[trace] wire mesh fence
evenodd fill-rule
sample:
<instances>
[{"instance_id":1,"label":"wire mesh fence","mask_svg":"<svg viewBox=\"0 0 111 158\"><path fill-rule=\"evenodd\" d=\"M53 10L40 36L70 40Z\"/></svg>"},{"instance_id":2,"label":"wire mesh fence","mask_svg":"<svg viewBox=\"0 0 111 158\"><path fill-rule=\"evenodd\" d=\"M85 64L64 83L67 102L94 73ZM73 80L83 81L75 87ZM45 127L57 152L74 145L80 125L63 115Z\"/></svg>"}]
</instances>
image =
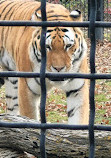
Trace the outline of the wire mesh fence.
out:
<instances>
[{"instance_id":1,"label":"wire mesh fence","mask_svg":"<svg viewBox=\"0 0 111 158\"><path fill-rule=\"evenodd\" d=\"M62 129L81 130L88 130L89 132L89 145L90 143L89 150L89 158L94 158L95 152L95 142L94 131L96 130L111 131L111 126L94 125L95 113L95 102L94 98L95 94L95 80L98 79L111 79L111 74L96 74L95 71L95 60L96 40L95 31L96 27L107 27L111 28L111 22L96 22L96 9L97 5L96 0L90 0L90 13L89 22L47 22L46 15L46 2L45 0L41 0L41 8L42 22L18 21L0 21L0 26L41 26L42 28L41 41L41 51L42 55L41 68L40 73L20 72L0 72L0 77L25 77L34 78L38 77L40 78L41 86L41 106L40 110L41 118L41 122L40 124L24 123L10 123L0 122L0 127L4 127L9 128L9 127L14 128L36 128L41 129L40 146L41 158L45 158L47 157L45 148L45 144L46 130L49 129ZM50 26L51 27L60 26L77 27L85 27L89 28L90 32L91 47L90 54L90 69L91 73L89 74L71 74L67 73L63 74L50 73L50 74L45 72L46 66L46 49L45 44L46 28ZM89 125L75 125L55 124L48 124L46 121L45 111L46 97L46 89L45 78L85 78L90 80L90 114ZM80 4L79 2L76 4L82 6L82 0ZM87 15L87 12L83 14Z\"/></svg>"}]
</instances>

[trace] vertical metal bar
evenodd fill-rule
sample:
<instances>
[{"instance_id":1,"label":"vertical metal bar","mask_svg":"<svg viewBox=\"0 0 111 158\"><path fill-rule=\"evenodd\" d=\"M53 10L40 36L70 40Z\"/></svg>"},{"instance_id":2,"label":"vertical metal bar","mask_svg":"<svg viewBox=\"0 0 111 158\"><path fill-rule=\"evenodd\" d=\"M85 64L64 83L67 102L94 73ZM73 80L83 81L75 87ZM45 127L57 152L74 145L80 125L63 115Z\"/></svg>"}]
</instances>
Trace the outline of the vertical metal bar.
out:
<instances>
[{"instance_id":1,"label":"vertical metal bar","mask_svg":"<svg viewBox=\"0 0 111 158\"><path fill-rule=\"evenodd\" d=\"M103 21L104 20L103 16L104 18L104 0L97 0L97 9L96 20L99 21ZM104 30L101 26L100 28L96 28L96 39L99 40L103 40L104 36L103 35Z\"/></svg>"},{"instance_id":2,"label":"vertical metal bar","mask_svg":"<svg viewBox=\"0 0 111 158\"><path fill-rule=\"evenodd\" d=\"M42 59L41 64L40 76L41 88L41 102L40 109L41 123L46 123L45 107L46 103L46 87L45 78L46 62L46 48L45 44L46 38L46 29L47 29L46 27L42 27L41 38L40 44L41 48ZM40 147L41 158L46 158L47 156L46 157L45 144L45 134L46 130L41 129ZM42 21L47 21L46 12L46 0L41 0L41 11Z\"/></svg>"},{"instance_id":3,"label":"vertical metal bar","mask_svg":"<svg viewBox=\"0 0 111 158\"><path fill-rule=\"evenodd\" d=\"M90 33L91 46L90 55L90 69L92 74L96 73L95 72L95 53L96 45L95 30L96 13L96 0L90 0L90 23L89 27ZM95 81L96 80L92 79L90 81L90 111L89 126L89 136L90 148L90 152L89 156L90 158L94 158L95 150L95 146L94 131L94 126L95 110L95 103L94 99L95 93Z\"/></svg>"}]
</instances>

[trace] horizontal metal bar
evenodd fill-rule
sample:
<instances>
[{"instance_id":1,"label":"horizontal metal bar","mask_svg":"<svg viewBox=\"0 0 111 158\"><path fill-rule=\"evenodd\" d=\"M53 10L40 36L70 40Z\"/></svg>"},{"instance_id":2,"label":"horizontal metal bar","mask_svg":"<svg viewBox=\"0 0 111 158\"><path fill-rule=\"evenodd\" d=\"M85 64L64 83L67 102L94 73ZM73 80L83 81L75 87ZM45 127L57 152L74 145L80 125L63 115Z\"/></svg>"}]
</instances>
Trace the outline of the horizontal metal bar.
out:
<instances>
[{"instance_id":1,"label":"horizontal metal bar","mask_svg":"<svg viewBox=\"0 0 111 158\"><path fill-rule=\"evenodd\" d=\"M99 74L94 73L93 75L93 73L91 74L73 73L62 73L64 74L60 73L62 74L54 73L46 73L45 76L47 78L78 78L93 79L111 79L111 75L110 73L104 74L103 73ZM6 71L4 72L0 72L0 77L17 77L32 78L37 78L35 77L39 78L40 77L40 73L30 72L22 72L12 71L8 72L10 71Z\"/></svg>"},{"instance_id":2,"label":"horizontal metal bar","mask_svg":"<svg viewBox=\"0 0 111 158\"><path fill-rule=\"evenodd\" d=\"M53 73L55 74L51 73L52 74L46 73L46 78L79 78L92 79L111 79L111 74L98 74L94 73L96 74L91 73L93 74L88 74L76 73L70 74L72 73L63 74L59 74Z\"/></svg>"},{"instance_id":3,"label":"horizontal metal bar","mask_svg":"<svg viewBox=\"0 0 111 158\"><path fill-rule=\"evenodd\" d=\"M57 26L64 27L89 27L90 22L89 21L79 22L72 22L66 21L68 22L64 21L55 21L57 22L53 21L55 22L49 21L36 22L28 21L0 21L0 26L32 26L41 27L39 26L46 27L50 27L48 26L53 27ZM99 21L95 21L95 27L111 27L111 22L105 22Z\"/></svg>"},{"instance_id":4,"label":"horizontal metal bar","mask_svg":"<svg viewBox=\"0 0 111 158\"><path fill-rule=\"evenodd\" d=\"M0 122L0 128L26 128L41 129L60 129L75 130L88 130L88 127L90 126L86 125L76 125L60 124L55 124L41 123L43 124L37 123L22 123L24 122L18 123L14 122L12 123L4 122ZM109 131L111 131L111 126L95 125L94 126L94 130Z\"/></svg>"},{"instance_id":5,"label":"horizontal metal bar","mask_svg":"<svg viewBox=\"0 0 111 158\"><path fill-rule=\"evenodd\" d=\"M107 125L109 126L103 125L95 125L94 128L96 130L109 131L111 131L111 126Z\"/></svg>"},{"instance_id":6,"label":"horizontal metal bar","mask_svg":"<svg viewBox=\"0 0 111 158\"><path fill-rule=\"evenodd\" d=\"M41 123L43 124L35 123L14 123L16 122L12 123L4 122L0 122L0 129L1 127L10 128L28 128L43 129L63 129L78 130L87 130L88 128L88 126L86 125L75 125L61 124L53 124Z\"/></svg>"}]
</instances>

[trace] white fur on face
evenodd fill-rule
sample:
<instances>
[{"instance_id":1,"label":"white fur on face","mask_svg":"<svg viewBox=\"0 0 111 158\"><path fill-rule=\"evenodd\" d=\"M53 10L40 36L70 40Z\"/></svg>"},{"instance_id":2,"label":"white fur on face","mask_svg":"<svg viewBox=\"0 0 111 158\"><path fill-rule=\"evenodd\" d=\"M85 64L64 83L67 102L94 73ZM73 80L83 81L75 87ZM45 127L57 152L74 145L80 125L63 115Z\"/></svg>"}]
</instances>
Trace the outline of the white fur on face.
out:
<instances>
[{"instance_id":1,"label":"white fur on face","mask_svg":"<svg viewBox=\"0 0 111 158\"><path fill-rule=\"evenodd\" d=\"M69 31L65 32L65 34L63 38L65 44L64 49L66 49L67 45L69 45L70 43L71 47L74 43L74 32L72 28L68 28L67 30ZM68 48L67 49L66 51L68 51L70 47Z\"/></svg>"}]
</instances>

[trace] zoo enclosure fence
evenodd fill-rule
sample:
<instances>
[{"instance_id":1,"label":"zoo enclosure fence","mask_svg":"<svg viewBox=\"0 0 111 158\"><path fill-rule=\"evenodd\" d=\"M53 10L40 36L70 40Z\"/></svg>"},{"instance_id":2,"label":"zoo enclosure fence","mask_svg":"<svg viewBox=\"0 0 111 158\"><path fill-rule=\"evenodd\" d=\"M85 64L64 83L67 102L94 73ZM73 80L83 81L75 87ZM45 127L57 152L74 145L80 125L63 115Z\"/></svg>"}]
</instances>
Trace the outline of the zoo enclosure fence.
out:
<instances>
[{"instance_id":1,"label":"zoo enclosure fence","mask_svg":"<svg viewBox=\"0 0 111 158\"><path fill-rule=\"evenodd\" d=\"M41 105L40 109L41 123L12 123L0 122L0 128L4 127L7 128L34 128L41 129L40 146L41 158L46 158L47 156L45 148L45 140L46 130L49 129L60 129L81 130L88 130L89 132L89 158L94 158L95 152L95 138L94 134L95 130L106 131L111 131L111 126L107 126L97 125L94 124L95 114L95 103L94 98L95 94L95 80L100 79L111 79L111 74L96 74L95 71L95 59L96 39L95 32L97 27L102 27L106 28L111 27L111 22L100 22L96 21L96 13L97 1L95 0L90 0L90 14L89 21L81 22L53 22L47 21L46 14L46 2L45 0L41 0L41 10L42 20L41 22L21 21L0 21L0 26L29 26L27 27L34 26L40 26L42 27L41 40L41 46L42 60L40 73L26 72L0 72L0 77L22 77L31 78L38 77L40 78L41 86ZM90 74L78 74L74 73L72 74L68 73L63 74L45 73L46 67L46 49L45 45L46 35L46 28L50 26L51 27L59 26L70 27L88 27L90 31L90 39L91 43L90 56ZM90 112L89 125L76 125L56 124L48 124L46 121L45 111L46 97L46 93L47 95L46 89L45 78L56 78L54 77L63 78L82 78L89 79L90 81L90 97L89 95L90 101Z\"/></svg>"}]
</instances>

